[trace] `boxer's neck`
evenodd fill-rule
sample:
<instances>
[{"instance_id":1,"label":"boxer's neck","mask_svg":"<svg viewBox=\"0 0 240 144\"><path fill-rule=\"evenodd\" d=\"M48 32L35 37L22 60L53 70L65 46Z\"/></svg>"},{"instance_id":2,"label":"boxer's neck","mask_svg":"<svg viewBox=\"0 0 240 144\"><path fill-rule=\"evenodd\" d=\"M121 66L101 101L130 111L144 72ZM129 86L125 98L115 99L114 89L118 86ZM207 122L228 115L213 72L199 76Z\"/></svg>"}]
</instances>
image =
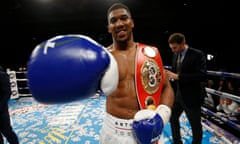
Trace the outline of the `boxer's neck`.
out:
<instances>
[{"instance_id":1,"label":"boxer's neck","mask_svg":"<svg viewBox=\"0 0 240 144\"><path fill-rule=\"evenodd\" d=\"M134 49L134 51L137 47L137 43L136 42L133 42L129 43L115 43L109 46L109 50L118 50L123 51L121 50L126 51L130 51Z\"/></svg>"}]
</instances>

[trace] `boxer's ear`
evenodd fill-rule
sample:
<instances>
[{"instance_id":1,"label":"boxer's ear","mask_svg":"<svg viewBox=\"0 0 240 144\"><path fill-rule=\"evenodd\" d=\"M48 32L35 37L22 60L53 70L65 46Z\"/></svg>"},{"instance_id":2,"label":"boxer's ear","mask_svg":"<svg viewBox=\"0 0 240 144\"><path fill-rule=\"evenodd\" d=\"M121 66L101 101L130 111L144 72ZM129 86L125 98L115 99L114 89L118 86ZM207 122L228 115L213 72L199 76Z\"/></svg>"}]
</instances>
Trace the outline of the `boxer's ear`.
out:
<instances>
[{"instance_id":1,"label":"boxer's ear","mask_svg":"<svg viewBox=\"0 0 240 144\"><path fill-rule=\"evenodd\" d=\"M134 20L132 18L131 22L132 21L131 23L133 24L131 24L132 26L133 29L135 25L134 24Z\"/></svg>"},{"instance_id":2,"label":"boxer's ear","mask_svg":"<svg viewBox=\"0 0 240 144\"><path fill-rule=\"evenodd\" d=\"M109 33L112 33L112 31L109 25L107 25L107 29Z\"/></svg>"}]
</instances>

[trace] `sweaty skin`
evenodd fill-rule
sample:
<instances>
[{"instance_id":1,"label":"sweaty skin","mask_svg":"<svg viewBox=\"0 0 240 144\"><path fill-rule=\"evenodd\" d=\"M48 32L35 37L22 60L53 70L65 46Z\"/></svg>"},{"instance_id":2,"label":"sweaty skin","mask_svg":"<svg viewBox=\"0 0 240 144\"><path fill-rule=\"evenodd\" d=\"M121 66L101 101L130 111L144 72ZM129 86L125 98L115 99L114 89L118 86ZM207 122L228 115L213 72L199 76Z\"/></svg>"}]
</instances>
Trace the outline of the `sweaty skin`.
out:
<instances>
[{"instance_id":1,"label":"sweaty skin","mask_svg":"<svg viewBox=\"0 0 240 144\"><path fill-rule=\"evenodd\" d=\"M108 32L112 34L113 42L107 49L112 53L116 60L118 65L119 73L119 81L117 89L110 94L107 98L106 103L106 109L107 113L119 118L124 119L133 119L134 116L140 109L138 102L135 85L135 59L137 44L133 39L133 35L132 30L134 27L134 23L128 11L122 8L112 10L108 16ZM162 93L159 104L164 104L170 107L172 107L174 95L172 88L166 74L164 73L164 83Z\"/></svg>"}]
</instances>

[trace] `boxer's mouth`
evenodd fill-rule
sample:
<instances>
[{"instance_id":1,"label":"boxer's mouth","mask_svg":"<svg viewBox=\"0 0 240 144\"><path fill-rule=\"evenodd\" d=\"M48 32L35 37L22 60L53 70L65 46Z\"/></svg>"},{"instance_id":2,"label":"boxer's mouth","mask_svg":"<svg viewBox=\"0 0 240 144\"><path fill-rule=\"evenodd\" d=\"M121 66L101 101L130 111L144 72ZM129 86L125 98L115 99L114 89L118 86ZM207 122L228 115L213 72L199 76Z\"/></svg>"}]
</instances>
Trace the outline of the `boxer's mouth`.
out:
<instances>
[{"instance_id":1,"label":"boxer's mouth","mask_svg":"<svg viewBox=\"0 0 240 144\"><path fill-rule=\"evenodd\" d=\"M117 36L120 37L121 37L125 36L126 32L127 31L122 31L124 30L117 32Z\"/></svg>"}]
</instances>

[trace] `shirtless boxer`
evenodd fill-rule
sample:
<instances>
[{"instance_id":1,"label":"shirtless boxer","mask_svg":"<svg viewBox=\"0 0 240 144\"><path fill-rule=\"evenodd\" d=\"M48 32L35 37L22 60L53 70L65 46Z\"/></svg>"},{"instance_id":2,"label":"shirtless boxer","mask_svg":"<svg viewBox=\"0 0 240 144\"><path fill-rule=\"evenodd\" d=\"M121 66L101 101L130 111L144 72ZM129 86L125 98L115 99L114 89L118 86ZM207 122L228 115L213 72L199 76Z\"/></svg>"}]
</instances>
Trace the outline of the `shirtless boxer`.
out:
<instances>
[{"instance_id":1,"label":"shirtless boxer","mask_svg":"<svg viewBox=\"0 0 240 144\"><path fill-rule=\"evenodd\" d=\"M148 118L151 112L146 110L141 111L136 90L135 73L135 64L136 52L139 46L139 43L134 41L133 34L134 22L131 15L130 11L127 6L120 3L114 3L108 10L107 16L108 24L108 31L112 36L113 43L107 48L112 54L115 58L117 62L119 71L119 82L116 90L109 95L106 100L106 117L101 133L101 137L100 144L131 144L144 143L135 139L134 133L132 133L132 125L133 121ZM162 65L159 66L162 71L163 79L159 82L163 84L161 92L160 99L157 103L159 112L162 117L163 121L167 122L168 121L171 110L170 110L173 104L174 94L171 86L167 77L163 69ZM136 134L144 137L146 134L143 129L140 133L136 132ZM147 138L142 138L147 141ZM153 46L152 48L156 50ZM139 95L141 98L141 93Z\"/></svg>"}]
</instances>

